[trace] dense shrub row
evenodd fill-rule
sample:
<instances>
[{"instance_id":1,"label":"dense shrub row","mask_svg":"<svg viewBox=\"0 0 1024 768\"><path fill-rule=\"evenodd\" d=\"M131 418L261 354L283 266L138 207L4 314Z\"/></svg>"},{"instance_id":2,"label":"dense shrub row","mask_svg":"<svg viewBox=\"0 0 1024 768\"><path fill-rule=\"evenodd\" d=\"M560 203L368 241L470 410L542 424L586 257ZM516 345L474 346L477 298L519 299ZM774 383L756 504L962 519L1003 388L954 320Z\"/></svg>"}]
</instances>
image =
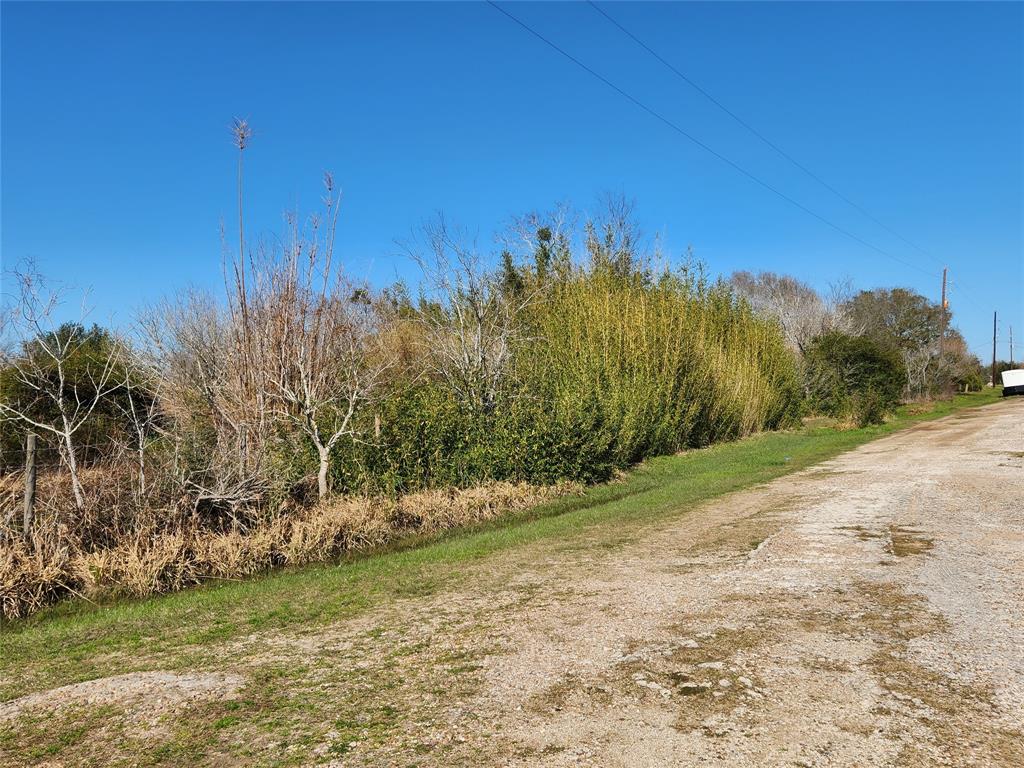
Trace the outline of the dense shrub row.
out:
<instances>
[{"instance_id":1,"label":"dense shrub row","mask_svg":"<svg viewBox=\"0 0 1024 768\"><path fill-rule=\"evenodd\" d=\"M532 245L517 255L505 251L495 269L441 226L427 232L421 287L415 300L401 285L379 292L346 280L332 260L335 199L328 179L327 212L311 232L292 230L293 240L237 263L225 303L197 293L185 293L139 318L144 335L131 340L81 325L48 326L50 301L36 276L21 276L22 341L1 371L5 464L13 470L27 430L39 434L41 476L34 521L20 521L17 493L3 493L0 575L6 614L20 615L62 595L144 594L178 588L208 577L237 577L274 565L331 557L352 547L349 528L390 532L408 527L409 520L379 519L377 528L334 513L345 498L372 517L425 493L490 489L489 516L517 506L503 488L523 488L522 498L539 498L566 483L596 483L645 458L793 424L801 413L801 383L797 361L772 318L760 316L725 283L710 283L691 268L653 268L628 218L617 214L588 222L575 234L536 224L527 233ZM304 538L313 520L323 529L310 545Z\"/></svg>"},{"instance_id":2,"label":"dense shrub row","mask_svg":"<svg viewBox=\"0 0 1024 768\"><path fill-rule=\"evenodd\" d=\"M366 419L380 424L379 438L340 454L333 466L335 486L352 491L406 491L435 486L464 486L495 479L547 484L565 479L593 483L648 457L794 423L800 412L800 386L795 360L772 322L757 317L724 286L703 286L683 275L633 275L625 278L602 271L581 271L546 287L542 297L522 312L509 377L486 410L460 399L439 379L416 377L397 386Z\"/></svg>"},{"instance_id":3,"label":"dense shrub row","mask_svg":"<svg viewBox=\"0 0 1024 768\"><path fill-rule=\"evenodd\" d=\"M0 595L5 614L16 617L64 595L140 595L180 588L209 577L234 578L277 565L329 558L359 546L385 542L402 530L445 527L507 511L570 484L599 482L646 458L796 424L804 413L823 413L864 424L880 421L902 398L955 378L947 314L908 291L877 291L831 304L794 278L740 273L730 282L710 282L691 261L672 269L643 245L626 205L615 203L576 229L559 216L521 219L495 265L438 221L412 251L423 272L415 299L401 283L381 291L347 280L333 254L339 195L327 175L324 211L304 228L292 219L287 236L246 250L242 233L224 297L185 291L139 317L135 339L76 323L51 324L56 298L36 274L15 274L18 298L4 330L13 332L0 367ZM18 470L29 431L39 437L40 486L33 517L21 518ZM451 516L434 509L416 523L415 499L458 491ZM876 321L874 311L898 316L900 323Z\"/></svg>"}]
</instances>

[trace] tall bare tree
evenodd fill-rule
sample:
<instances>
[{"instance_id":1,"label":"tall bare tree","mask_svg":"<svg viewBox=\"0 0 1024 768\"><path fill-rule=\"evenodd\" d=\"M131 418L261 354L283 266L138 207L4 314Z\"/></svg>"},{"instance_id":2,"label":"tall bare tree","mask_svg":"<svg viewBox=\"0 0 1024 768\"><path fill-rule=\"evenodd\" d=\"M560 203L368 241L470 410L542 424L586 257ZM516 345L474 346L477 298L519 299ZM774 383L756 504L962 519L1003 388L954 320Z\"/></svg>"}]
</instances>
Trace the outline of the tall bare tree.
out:
<instances>
[{"instance_id":1,"label":"tall bare tree","mask_svg":"<svg viewBox=\"0 0 1024 768\"><path fill-rule=\"evenodd\" d=\"M790 276L769 272L753 273L741 271L733 273L729 281L735 290L747 300L756 313L776 320L781 328L788 345L802 355L806 353L810 344L815 338L831 331L854 332L851 318L844 308L845 289L841 286L835 287L828 297L823 297L810 286Z\"/></svg>"},{"instance_id":2,"label":"tall bare tree","mask_svg":"<svg viewBox=\"0 0 1024 768\"><path fill-rule=\"evenodd\" d=\"M272 433L284 422L308 437L318 456L318 487L320 498L329 494L330 457L341 441L361 439L360 412L377 398L385 374L391 365L391 352L380 342L380 314L370 291L345 277L335 253L341 196L331 175L324 176L323 210L302 223L296 213L287 215L287 233L281 238L264 240L247 252L244 261L235 255L225 311L209 298L198 294L177 305L165 305L145 323L162 361L157 367L164 379L161 390L173 416L187 420L190 401L204 403L218 436L218 445L237 454L239 471L233 476L212 468L211 476L225 478L206 495L226 499L264 474L262 459Z\"/></svg>"},{"instance_id":3,"label":"tall bare tree","mask_svg":"<svg viewBox=\"0 0 1024 768\"><path fill-rule=\"evenodd\" d=\"M250 298L250 310L258 322L256 336L260 349L258 359L266 374L273 412L293 422L311 440L319 458L318 489L321 499L329 493L329 465L331 452L342 439L359 440L358 414L377 398L383 378L393 361L390 352L380 341L380 314L369 289L347 280L334 257L340 197L331 174L325 174L324 212L302 228L294 215L289 217L290 237L282 253L272 252L256 267L256 286Z\"/></svg>"}]
</instances>

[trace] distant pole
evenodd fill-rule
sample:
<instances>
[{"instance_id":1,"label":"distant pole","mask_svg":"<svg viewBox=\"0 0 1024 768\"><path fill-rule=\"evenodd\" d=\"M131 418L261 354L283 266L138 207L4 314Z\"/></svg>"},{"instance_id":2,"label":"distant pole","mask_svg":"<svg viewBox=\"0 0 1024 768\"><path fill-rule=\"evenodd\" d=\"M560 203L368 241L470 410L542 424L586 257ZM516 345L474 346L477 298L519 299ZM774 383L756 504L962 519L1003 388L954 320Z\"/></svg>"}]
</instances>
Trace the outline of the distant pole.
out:
<instances>
[{"instance_id":1,"label":"distant pole","mask_svg":"<svg viewBox=\"0 0 1024 768\"><path fill-rule=\"evenodd\" d=\"M1013 338L1012 329L1012 324L1009 328L1009 362L1012 369L1014 365Z\"/></svg>"},{"instance_id":2,"label":"distant pole","mask_svg":"<svg viewBox=\"0 0 1024 768\"><path fill-rule=\"evenodd\" d=\"M947 276L948 268L944 266L942 274L941 295L942 323L942 330L939 342L939 350L941 356L944 351L944 346L946 330L948 319L947 281Z\"/></svg>"},{"instance_id":3,"label":"distant pole","mask_svg":"<svg viewBox=\"0 0 1024 768\"><path fill-rule=\"evenodd\" d=\"M33 515L36 485L36 466L35 461L37 436L30 432L27 436L26 445L25 468L25 480L23 510L23 534L26 540L30 539L34 519Z\"/></svg>"},{"instance_id":4,"label":"distant pole","mask_svg":"<svg viewBox=\"0 0 1024 768\"><path fill-rule=\"evenodd\" d=\"M992 379L992 386L996 387L996 354L997 356L996 346L997 312L994 312L993 319L993 335L992 358L992 367L991 371Z\"/></svg>"}]
</instances>

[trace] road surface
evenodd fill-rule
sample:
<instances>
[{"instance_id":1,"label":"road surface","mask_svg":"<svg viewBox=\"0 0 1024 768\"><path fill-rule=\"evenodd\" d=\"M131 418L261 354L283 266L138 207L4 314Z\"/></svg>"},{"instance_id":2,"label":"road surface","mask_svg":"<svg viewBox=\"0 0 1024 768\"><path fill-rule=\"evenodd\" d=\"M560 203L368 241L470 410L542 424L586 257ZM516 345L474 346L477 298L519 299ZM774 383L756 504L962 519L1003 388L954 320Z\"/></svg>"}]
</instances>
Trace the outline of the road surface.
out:
<instances>
[{"instance_id":1,"label":"road surface","mask_svg":"<svg viewBox=\"0 0 1024 768\"><path fill-rule=\"evenodd\" d=\"M573 548L527 566L509 583L507 602L488 600L502 619L490 625L479 642L494 649L479 658L483 682L475 694L447 710L448 723L436 736L460 746L445 759L509 766L1023 766L1024 749L1024 398L918 425L802 472L723 498L604 555ZM468 594L463 601L431 606L421 613L424 637L443 643L447 629L488 608ZM364 764L386 763L385 750L363 754ZM358 751L340 765L362 763ZM442 624L427 618L434 611L446 618Z\"/></svg>"},{"instance_id":2,"label":"road surface","mask_svg":"<svg viewBox=\"0 0 1024 768\"><path fill-rule=\"evenodd\" d=\"M337 766L597 766L609 768L683 766L1024 766L1024 397L912 427L802 472L716 500L650 526L599 525L564 540L547 539L467 563L458 586L408 596L334 624L264 629L226 643L178 672L161 669L161 658L124 660L138 671L33 694L4 704L2 717L22 717L15 739L59 712L95 718L79 744L37 765L133 763L158 755L176 765L329 764ZM197 752L164 746L170 738L190 738L190 727L210 744Z\"/></svg>"}]
</instances>

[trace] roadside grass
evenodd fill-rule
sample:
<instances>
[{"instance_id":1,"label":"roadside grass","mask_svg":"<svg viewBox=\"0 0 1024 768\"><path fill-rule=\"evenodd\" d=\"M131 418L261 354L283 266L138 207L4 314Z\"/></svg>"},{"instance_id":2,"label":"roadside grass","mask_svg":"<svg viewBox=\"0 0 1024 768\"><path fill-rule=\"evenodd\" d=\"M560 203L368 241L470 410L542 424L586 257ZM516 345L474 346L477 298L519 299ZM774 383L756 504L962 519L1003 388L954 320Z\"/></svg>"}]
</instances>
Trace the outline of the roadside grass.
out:
<instances>
[{"instance_id":1,"label":"roadside grass","mask_svg":"<svg viewBox=\"0 0 1024 768\"><path fill-rule=\"evenodd\" d=\"M684 511L702 501L802 469L894 431L965 408L996 402L997 389L929 404L906 406L884 425L844 430L818 424L791 431L760 434L743 440L649 460L620 480L467 530L452 532L428 539L412 537L385 552L348 558L340 562L280 571L244 582L223 582L175 594L98 606L80 602L63 603L20 621L0 624L0 701L38 689L126 671L125 666L147 670L157 660L166 668L184 668L201 663L218 645L265 630L313 626L353 616L385 601L433 593L463 584L472 564L491 554L544 539L566 541L599 525L611 540L633 534L643 525Z\"/></svg>"}]
</instances>

